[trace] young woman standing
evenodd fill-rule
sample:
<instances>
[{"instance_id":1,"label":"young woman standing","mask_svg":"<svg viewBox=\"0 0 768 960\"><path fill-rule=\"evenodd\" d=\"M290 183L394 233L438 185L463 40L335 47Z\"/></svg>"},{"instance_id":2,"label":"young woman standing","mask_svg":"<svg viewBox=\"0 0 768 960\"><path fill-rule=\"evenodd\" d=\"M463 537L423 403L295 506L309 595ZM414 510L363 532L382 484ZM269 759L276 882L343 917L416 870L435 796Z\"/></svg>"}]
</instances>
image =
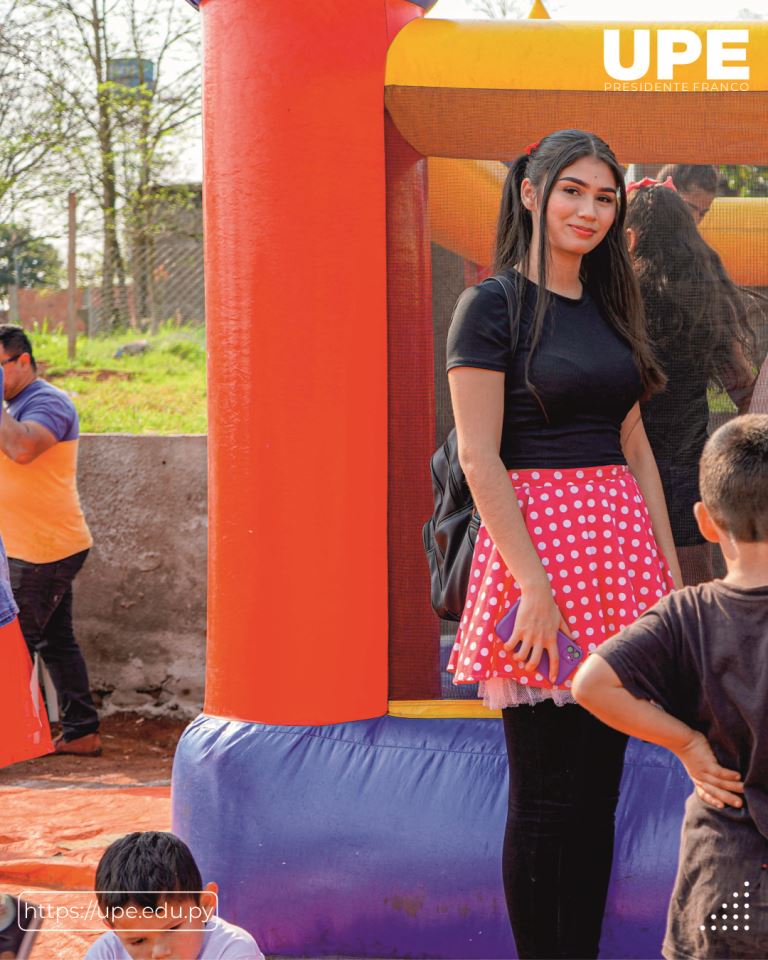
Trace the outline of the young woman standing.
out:
<instances>
[{"instance_id":1,"label":"young woman standing","mask_svg":"<svg viewBox=\"0 0 768 960\"><path fill-rule=\"evenodd\" d=\"M448 338L449 380L462 466L482 520L473 559L466 605L449 666L457 683L479 683L486 705L503 708L510 772L509 808L503 855L504 891L520 958L596 957L612 858L614 817L626 738L596 721L572 700L569 680L557 687L559 628L580 646L584 656L680 582L661 484L640 417L639 399L664 385L646 338L641 301L626 248L623 226L626 203L622 171L609 147L593 134L567 129L546 136L512 163L503 191L496 247L496 270L506 272L518 294L514 320L520 335L513 351L506 300L500 284L490 279L464 292L457 303ZM517 599L520 603L513 636L504 645L493 627ZM549 676L538 669L543 651L549 655Z\"/></svg>"}]
</instances>

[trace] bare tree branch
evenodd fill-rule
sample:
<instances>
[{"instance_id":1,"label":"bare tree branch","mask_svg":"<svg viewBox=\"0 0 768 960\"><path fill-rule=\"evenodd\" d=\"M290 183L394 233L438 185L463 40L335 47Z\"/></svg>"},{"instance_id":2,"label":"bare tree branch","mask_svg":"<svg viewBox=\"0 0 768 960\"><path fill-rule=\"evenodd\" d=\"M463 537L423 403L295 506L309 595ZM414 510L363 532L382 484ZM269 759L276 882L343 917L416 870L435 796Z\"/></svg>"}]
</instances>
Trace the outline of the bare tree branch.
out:
<instances>
[{"instance_id":1,"label":"bare tree branch","mask_svg":"<svg viewBox=\"0 0 768 960\"><path fill-rule=\"evenodd\" d=\"M0 0L0 189L0 202L4 191L18 200L36 195L44 199L52 184L76 187L86 210L100 209L102 224L102 304L114 303L113 318L119 320L120 306L113 293L125 283L127 259L133 262L134 287L147 286L147 279L136 274L138 262L149 264L153 232L152 212L158 185L171 169L185 134L200 117L199 19L189 16L178 0L71 0ZM40 90L38 111L29 111L33 99L13 84L15 66L2 62L2 36L6 24L15 17L18 22L35 23L35 33L17 44L14 63L23 64L26 78L33 76ZM25 128L3 139L3 131L12 130L17 119L14 96L5 97L6 85L32 117L56 119L48 136L27 142ZM109 66L115 56L137 60L138 85L125 85L115 80ZM34 170L49 164L48 176L35 177ZM15 157L12 169L4 160L7 151ZM146 62L152 63L152 74L143 70Z\"/></svg>"}]
</instances>

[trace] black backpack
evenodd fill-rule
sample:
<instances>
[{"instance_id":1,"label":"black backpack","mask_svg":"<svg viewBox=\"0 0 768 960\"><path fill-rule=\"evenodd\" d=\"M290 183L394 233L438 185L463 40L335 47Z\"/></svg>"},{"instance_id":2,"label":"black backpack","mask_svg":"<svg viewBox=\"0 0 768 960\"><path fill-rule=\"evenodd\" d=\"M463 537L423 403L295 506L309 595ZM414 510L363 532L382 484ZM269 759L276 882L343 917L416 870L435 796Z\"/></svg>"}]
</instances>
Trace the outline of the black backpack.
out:
<instances>
[{"instance_id":1,"label":"black backpack","mask_svg":"<svg viewBox=\"0 0 768 960\"><path fill-rule=\"evenodd\" d=\"M423 525L422 536L429 565L431 582L431 605L440 619L459 621L463 613L474 547L480 523L469 488L459 462L455 427L450 432L445 442L432 456L430 462L434 503L433 516ZM516 349L519 329L515 322L515 305L517 297L513 284L506 275L496 275L491 278L499 282L504 290L508 305L512 355Z\"/></svg>"}]
</instances>

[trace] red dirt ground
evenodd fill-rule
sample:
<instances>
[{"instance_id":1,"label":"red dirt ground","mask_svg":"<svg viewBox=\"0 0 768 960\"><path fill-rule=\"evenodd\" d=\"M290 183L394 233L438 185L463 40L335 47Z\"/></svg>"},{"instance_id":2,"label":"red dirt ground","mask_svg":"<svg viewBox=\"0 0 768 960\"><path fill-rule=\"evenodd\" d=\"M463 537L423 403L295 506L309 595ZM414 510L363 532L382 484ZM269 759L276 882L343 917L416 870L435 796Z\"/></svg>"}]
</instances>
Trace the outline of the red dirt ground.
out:
<instances>
[{"instance_id":1,"label":"red dirt ground","mask_svg":"<svg viewBox=\"0 0 768 960\"><path fill-rule=\"evenodd\" d=\"M187 722L170 718L144 718L131 714L116 714L102 721L103 756L96 758L50 756L0 769L0 892L18 894L23 890L27 900L56 907L86 907L91 898L84 893L93 889L94 870L104 848L115 838L133 830L170 828L170 774L175 745ZM48 920L32 951L31 960L79 960L100 931L98 923L70 917L65 921Z\"/></svg>"}]
</instances>

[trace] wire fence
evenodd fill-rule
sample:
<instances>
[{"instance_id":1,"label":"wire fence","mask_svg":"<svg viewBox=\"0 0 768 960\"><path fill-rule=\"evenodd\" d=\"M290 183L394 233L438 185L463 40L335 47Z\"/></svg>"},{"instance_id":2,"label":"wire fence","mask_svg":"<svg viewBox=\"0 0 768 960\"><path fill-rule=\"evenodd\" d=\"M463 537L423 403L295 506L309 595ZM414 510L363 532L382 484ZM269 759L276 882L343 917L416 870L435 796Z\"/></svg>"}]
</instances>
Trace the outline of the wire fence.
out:
<instances>
[{"instance_id":1,"label":"wire fence","mask_svg":"<svg viewBox=\"0 0 768 960\"><path fill-rule=\"evenodd\" d=\"M79 233L78 275L80 279L75 298L78 332L89 336L109 332L117 328L128 328L143 332L153 332L166 321L199 325L205 322L202 213L199 188L187 195L183 203L157 204L151 221L140 231L121 236L121 262L115 265L113 283L105 285L101 269L101 236L97 231L84 230ZM61 286L9 289L8 307L0 316L4 321L18 323L28 329L66 329L69 291Z\"/></svg>"}]
</instances>

